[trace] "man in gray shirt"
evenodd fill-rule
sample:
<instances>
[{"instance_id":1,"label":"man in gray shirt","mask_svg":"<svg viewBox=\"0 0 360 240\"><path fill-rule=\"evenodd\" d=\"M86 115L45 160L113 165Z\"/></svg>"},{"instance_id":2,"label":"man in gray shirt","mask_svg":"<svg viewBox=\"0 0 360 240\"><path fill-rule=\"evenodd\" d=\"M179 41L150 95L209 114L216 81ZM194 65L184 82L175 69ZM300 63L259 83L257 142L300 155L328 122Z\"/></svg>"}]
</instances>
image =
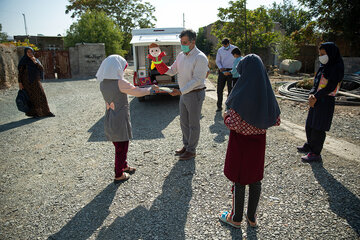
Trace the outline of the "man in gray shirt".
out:
<instances>
[{"instance_id":1,"label":"man in gray shirt","mask_svg":"<svg viewBox=\"0 0 360 240\"><path fill-rule=\"evenodd\" d=\"M180 35L182 52L180 52L175 61L166 74L173 76L173 75L178 74L178 81L180 89L174 89L171 95L174 96L180 95L179 110L180 108L180 123L182 132L183 146L182 148L175 151L175 154L178 155L180 160L186 160L193 159L196 155L196 149L200 134L200 120L202 105L205 98L205 81L208 70L208 60L205 54L196 47L196 33L192 30L184 30Z\"/></svg>"},{"instance_id":2,"label":"man in gray shirt","mask_svg":"<svg viewBox=\"0 0 360 240\"><path fill-rule=\"evenodd\" d=\"M227 84L228 94L229 95L231 91L232 87L232 76L231 72L233 65L233 63L235 59L231 53L234 48L236 48L237 47L231 44L230 45L230 40L227 38L223 38L222 43L223 47L219 48L217 52L216 59L216 64L219 68L219 72L217 84L217 98L218 96L217 105L217 111L221 111L222 109L223 96L223 92L225 85L226 84Z\"/></svg>"}]
</instances>

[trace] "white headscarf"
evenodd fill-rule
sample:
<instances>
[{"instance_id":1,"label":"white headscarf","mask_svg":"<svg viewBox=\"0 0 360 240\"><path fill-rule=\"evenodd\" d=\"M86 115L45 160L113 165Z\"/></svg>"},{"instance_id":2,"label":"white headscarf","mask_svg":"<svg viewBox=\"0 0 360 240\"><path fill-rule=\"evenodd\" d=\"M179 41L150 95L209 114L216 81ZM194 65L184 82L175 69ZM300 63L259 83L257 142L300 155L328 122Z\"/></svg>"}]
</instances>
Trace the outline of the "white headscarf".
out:
<instances>
[{"instance_id":1,"label":"white headscarf","mask_svg":"<svg viewBox=\"0 0 360 240\"><path fill-rule=\"evenodd\" d=\"M103 60L96 74L97 80L98 81L103 81L103 79L114 79L118 80L120 79L124 79L124 71L126 68L128 64L126 60L122 57L118 55L111 55L109 56Z\"/></svg>"}]
</instances>

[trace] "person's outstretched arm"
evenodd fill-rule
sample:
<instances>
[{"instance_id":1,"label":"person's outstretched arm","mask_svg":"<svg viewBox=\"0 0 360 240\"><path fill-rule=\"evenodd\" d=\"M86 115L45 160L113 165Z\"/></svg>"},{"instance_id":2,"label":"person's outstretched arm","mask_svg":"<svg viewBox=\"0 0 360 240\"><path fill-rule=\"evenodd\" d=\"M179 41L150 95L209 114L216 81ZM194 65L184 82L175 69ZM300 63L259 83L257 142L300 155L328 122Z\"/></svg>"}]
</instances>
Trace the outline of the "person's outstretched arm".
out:
<instances>
[{"instance_id":1,"label":"person's outstretched arm","mask_svg":"<svg viewBox=\"0 0 360 240\"><path fill-rule=\"evenodd\" d=\"M118 82L119 90L123 93L131 95L137 97L142 97L150 94L150 89L151 91L152 87L142 88L137 87L130 83L129 81L125 80L118 80Z\"/></svg>"}]
</instances>

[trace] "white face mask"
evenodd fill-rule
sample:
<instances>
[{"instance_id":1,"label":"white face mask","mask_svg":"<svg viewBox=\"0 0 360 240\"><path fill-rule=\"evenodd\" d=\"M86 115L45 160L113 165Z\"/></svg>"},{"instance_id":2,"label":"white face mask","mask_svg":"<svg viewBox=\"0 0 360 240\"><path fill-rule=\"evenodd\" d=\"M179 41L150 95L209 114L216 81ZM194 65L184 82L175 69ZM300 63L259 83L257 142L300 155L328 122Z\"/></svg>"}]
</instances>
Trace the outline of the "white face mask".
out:
<instances>
[{"instance_id":1,"label":"white face mask","mask_svg":"<svg viewBox=\"0 0 360 240\"><path fill-rule=\"evenodd\" d=\"M329 60L328 55L323 55L318 57L320 58L319 59L320 63L325 64L327 64Z\"/></svg>"}]
</instances>

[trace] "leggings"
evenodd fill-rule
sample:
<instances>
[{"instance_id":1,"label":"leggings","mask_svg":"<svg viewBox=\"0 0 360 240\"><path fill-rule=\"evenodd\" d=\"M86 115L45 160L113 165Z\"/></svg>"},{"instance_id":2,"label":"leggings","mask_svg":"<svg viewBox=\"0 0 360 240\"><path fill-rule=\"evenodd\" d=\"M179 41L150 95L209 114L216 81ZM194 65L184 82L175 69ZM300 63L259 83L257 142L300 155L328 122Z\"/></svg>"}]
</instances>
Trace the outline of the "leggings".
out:
<instances>
[{"instance_id":1,"label":"leggings","mask_svg":"<svg viewBox=\"0 0 360 240\"><path fill-rule=\"evenodd\" d=\"M123 170L128 167L126 159L127 159L127 156L129 141L124 141L126 142L113 142L113 143L115 147L115 178L121 177L123 173Z\"/></svg>"},{"instance_id":2,"label":"leggings","mask_svg":"<svg viewBox=\"0 0 360 240\"><path fill-rule=\"evenodd\" d=\"M233 196L233 204L232 208L231 215L232 220L236 222L242 222L244 203L245 193L245 189L246 185L242 185L239 183L234 183L232 190ZM257 208L259 201L261 190L261 181L260 181L250 184L249 185L249 197L248 202L247 215L250 221L255 222L255 216Z\"/></svg>"}]
</instances>

